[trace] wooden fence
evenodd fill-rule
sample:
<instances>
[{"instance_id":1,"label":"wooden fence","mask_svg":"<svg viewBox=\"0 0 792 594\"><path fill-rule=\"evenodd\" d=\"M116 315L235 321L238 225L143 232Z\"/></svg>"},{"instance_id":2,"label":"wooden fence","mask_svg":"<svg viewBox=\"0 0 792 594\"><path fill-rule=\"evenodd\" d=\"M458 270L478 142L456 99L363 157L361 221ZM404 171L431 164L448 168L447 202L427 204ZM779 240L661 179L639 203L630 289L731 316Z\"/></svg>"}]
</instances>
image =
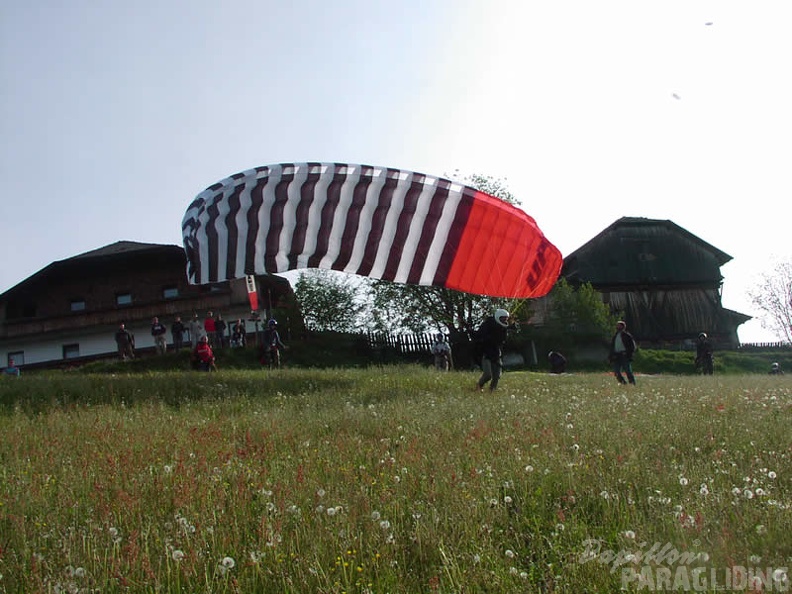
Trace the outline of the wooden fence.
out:
<instances>
[{"instance_id":1,"label":"wooden fence","mask_svg":"<svg viewBox=\"0 0 792 594\"><path fill-rule=\"evenodd\" d=\"M390 347L403 354L425 353L429 353L435 339L435 335L429 333L400 335L394 335L386 333L367 333L367 338L369 346L373 349L377 349L385 347Z\"/></svg>"}]
</instances>

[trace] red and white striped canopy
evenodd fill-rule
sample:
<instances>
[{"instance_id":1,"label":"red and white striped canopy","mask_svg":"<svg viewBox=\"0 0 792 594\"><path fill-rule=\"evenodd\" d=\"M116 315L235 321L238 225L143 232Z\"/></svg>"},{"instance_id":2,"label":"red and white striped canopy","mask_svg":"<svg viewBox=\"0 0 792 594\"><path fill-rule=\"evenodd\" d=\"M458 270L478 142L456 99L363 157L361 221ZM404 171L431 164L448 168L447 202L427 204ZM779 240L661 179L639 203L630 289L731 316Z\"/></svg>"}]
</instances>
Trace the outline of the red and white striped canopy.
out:
<instances>
[{"instance_id":1,"label":"red and white striped canopy","mask_svg":"<svg viewBox=\"0 0 792 594\"><path fill-rule=\"evenodd\" d=\"M277 273L304 268L326 268L396 282L444 287L475 294L515 298L544 296L553 286L561 269L562 257L558 249L546 239L532 218L523 211L495 197L450 180L398 169L343 163L289 163L259 167L230 176L200 193L187 209L182 224L188 278L193 285L217 282L254 274Z\"/></svg>"}]
</instances>

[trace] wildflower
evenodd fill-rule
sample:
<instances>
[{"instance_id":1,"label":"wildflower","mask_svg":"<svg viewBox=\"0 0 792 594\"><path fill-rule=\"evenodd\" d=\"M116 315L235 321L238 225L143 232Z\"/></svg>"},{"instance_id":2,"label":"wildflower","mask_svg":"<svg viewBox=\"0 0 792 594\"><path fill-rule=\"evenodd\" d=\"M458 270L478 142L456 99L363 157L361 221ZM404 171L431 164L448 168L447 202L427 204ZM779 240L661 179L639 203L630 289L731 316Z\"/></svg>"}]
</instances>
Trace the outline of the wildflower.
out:
<instances>
[{"instance_id":1,"label":"wildflower","mask_svg":"<svg viewBox=\"0 0 792 594\"><path fill-rule=\"evenodd\" d=\"M525 467L525 471L529 473L531 473L534 471L534 467L532 465L528 465Z\"/></svg>"},{"instance_id":2,"label":"wildflower","mask_svg":"<svg viewBox=\"0 0 792 594\"><path fill-rule=\"evenodd\" d=\"M766 528L764 525L760 524L756 526L756 533L761 535L766 533Z\"/></svg>"},{"instance_id":3,"label":"wildflower","mask_svg":"<svg viewBox=\"0 0 792 594\"><path fill-rule=\"evenodd\" d=\"M751 499L753 499L754 495L754 493L749 489L745 489L743 492L743 497L750 500Z\"/></svg>"},{"instance_id":4,"label":"wildflower","mask_svg":"<svg viewBox=\"0 0 792 594\"><path fill-rule=\"evenodd\" d=\"M701 484L700 489L700 494L704 496L710 495L709 494L708 486L705 484Z\"/></svg>"},{"instance_id":5,"label":"wildflower","mask_svg":"<svg viewBox=\"0 0 792 594\"><path fill-rule=\"evenodd\" d=\"M579 451L580 447L579 444L576 443L571 446L571 449L576 452Z\"/></svg>"},{"instance_id":6,"label":"wildflower","mask_svg":"<svg viewBox=\"0 0 792 594\"><path fill-rule=\"evenodd\" d=\"M376 522L377 521L379 521L381 516L379 512L378 511L374 511L371 515L372 520Z\"/></svg>"},{"instance_id":7,"label":"wildflower","mask_svg":"<svg viewBox=\"0 0 792 594\"><path fill-rule=\"evenodd\" d=\"M507 496L504 497L504 503L508 505L512 503L513 502L512 497L507 495Z\"/></svg>"},{"instance_id":8,"label":"wildflower","mask_svg":"<svg viewBox=\"0 0 792 594\"><path fill-rule=\"evenodd\" d=\"M326 512L328 516L335 516L337 512L336 513L336 508L332 507L329 508L328 507Z\"/></svg>"},{"instance_id":9,"label":"wildflower","mask_svg":"<svg viewBox=\"0 0 792 594\"><path fill-rule=\"evenodd\" d=\"M610 495L607 490L603 490L600 494L601 497L606 500L610 499Z\"/></svg>"},{"instance_id":10,"label":"wildflower","mask_svg":"<svg viewBox=\"0 0 792 594\"><path fill-rule=\"evenodd\" d=\"M621 535L628 539L633 540L634 540L636 536L634 531L630 530L624 531Z\"/></svg>"},{"instance_id":11,"label":"wildflower","mask_svg":"<svg viewBox=\"0 0 792 594\"><path fill-rule=\"evenodd\" d=\"M765 495L765 491L761 488L757 488L755 491L756 496L761 497Z\"/></svg>"},{"instance_id":12,"label":"wildflower","mask_svg":"<svg viewBox=\"0 0 792 594\"><path fill-rule=\"evenodd\" d=\"M388 530L390 527L390 522L386 520L382 520L379 525L380 525L380 528L384 530Z\"/></svg>"},{"instance_id":13,"label":"wildflower","mask_svg":"<svg viewBox=\"0 0 792 594\"><path fill-rule=\"evenodd\" d=\"M321 498L325 496L325 491L321 488L317 490L316 495Z\"/></svg>"},{"instance_id":14,"label":"wildflower","mask_svg":"<svg viewBox=\"0 0 792 594\"><path fill-rule=\"evenodd\" d=\"M505 556L510 559L514 558L515 557L515 553L512 550L508 549L505 552Z\"/></svg>"},{"instance_id":15,"label":"wildflower","mask_svg":"<svg viewBox=\"0 0 792 594\"><path fill-rule=\"evenodd\" d=\"M171 557L173 560L178 562L184 559L185 555L185 554L182 550L178 549L174 549L171 553Z\"/></svg>"},{"instance_id":16,"label":"wildflower","mask_svg":"<svg viewBox=\"0 0 792 594\"><path fill-rule=\"evenodd\" d=\"M679 481L680 485L685 486L687 486L689 481L688 480L687 478L683 476L684 477L680 477Z\"/></svg>"},{"instance_id":17,"label":"wildflower","mask_svg":"<svg viewBox=\"0 0 792 594\"><path fill-rule=\"evenodd\" d=\"M778 591L782 591L782 588L788 587L789 583L789 578L787 572L785 568L778 568L773 572L772 577L773 581L780 586Z\"/></svg>"},{"instance_id":18,"label":"wildflower","mask_svg":"<svg viewBox=\"0 0 792 594\"><path fill-rule=\"evenodd\" d=\"M232 557L226 556L221 560L220 565L221 565L227 569L232 569L235 565L235 561Z\"/></svg>"},{"instance_id":19,"label":"wildflower","mask_svg":"<svg viewBox=\"0 0 792 594\"><path fill-rule=\"evenodd\" d=\"M770 478L772 480L776 479L777 475L774 471L769 471L767 475L769 479Z\"/></svg>"}]
</instances>

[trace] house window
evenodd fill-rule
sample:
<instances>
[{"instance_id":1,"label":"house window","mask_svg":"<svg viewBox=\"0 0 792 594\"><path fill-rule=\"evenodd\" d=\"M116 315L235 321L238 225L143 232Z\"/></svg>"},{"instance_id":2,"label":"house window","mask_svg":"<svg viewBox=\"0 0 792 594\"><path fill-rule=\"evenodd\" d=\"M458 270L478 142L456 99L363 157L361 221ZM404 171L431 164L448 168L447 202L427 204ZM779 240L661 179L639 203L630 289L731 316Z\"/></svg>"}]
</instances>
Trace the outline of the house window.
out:
<instances>
[{"instance_id":1,"label":"house window","mask_svg":"<svg viewBox=\"0 0 792 594\"><path fill-rule=\"evenodd\" d=\"M164 299L172 299L178 297L179 295L178 287L174 286L168 286L163 288L162 295Z\"/></svg>"},{"instance_id":2,"label":"house window","mask_svg":"<svg viewBox=\"0 0 792 594\"><path fill-rule=\"evenodd\" d=\"M116 304L119 306L132 305L132 294L127 292L128 293L120 293L116 294Z\"/></svg>"},{"instance_id":3,"label":"house window","mask_svg":"<svg viewBox=\"0 0 792 594\"><path fill-rule=\"evenodd\" d=\"M12 360L16 366L20 366L25 364L24 351L18 351L16 352L9 352L7 356L7 365L10 365Z\"/></svg>"},{"instance_id":4,"label":"house window","mask_svg":"<svg viewBox=\"0 0 792 594\"><path fill-rule=\"evenodd\" d=\"M76 358L80 356L79 347L79 343L69 344L63 345L62 350L63 354L63 358L66 359Z\"/></svg>"},{"instance_id":5,"label":"house window","mask_svg":"<svg viewBox=\"0 0 792 594\"><path fill-rule=\"evenodd\" d=\"M84 311L86 307L85 301L82 299L73 299L70 303L70 310L73 312L77 312Z\"/></svg>"}]
</instances>

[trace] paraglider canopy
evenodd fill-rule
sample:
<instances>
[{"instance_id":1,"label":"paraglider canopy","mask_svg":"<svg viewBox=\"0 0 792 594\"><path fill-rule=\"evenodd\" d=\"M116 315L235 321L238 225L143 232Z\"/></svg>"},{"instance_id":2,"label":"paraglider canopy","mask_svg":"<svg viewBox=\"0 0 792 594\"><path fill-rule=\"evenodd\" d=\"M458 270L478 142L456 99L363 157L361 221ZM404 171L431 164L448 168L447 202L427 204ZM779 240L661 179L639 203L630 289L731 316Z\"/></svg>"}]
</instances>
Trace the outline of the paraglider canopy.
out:
<instances>
[{"instance_id":1,"label":"paraglider canopy","mask_svg":"<svg viewBox=\"0 0 792 594\"><path fill-rule=\"evenodd\" d=\"M513 298L539 297L550 291L560 272L562 260L559 250L547 240L533 219L525 212L497 198L450 180L398 169L343 163L291 163L259 167L233 175L203 190L188 207L182 225L188 280L194 284L213 283L254 274L278 273L301 268L326 268L394 282L444 287L474 294Z\"/></svg>"}]
</instances>

